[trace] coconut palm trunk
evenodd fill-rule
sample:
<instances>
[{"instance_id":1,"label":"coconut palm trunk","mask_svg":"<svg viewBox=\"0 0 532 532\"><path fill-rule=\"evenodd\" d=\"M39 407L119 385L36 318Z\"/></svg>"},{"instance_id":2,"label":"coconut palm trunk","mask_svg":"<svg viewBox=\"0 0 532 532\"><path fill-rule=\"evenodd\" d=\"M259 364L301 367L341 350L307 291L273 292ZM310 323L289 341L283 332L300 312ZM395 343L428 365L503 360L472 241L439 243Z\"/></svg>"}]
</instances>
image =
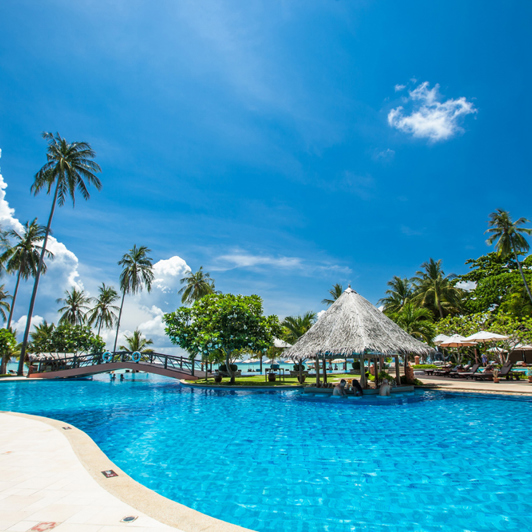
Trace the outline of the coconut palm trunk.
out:
<instances>
[{"instance_id":1,"label":"coconut palm trunk","mask_svg":"<svg viewBox=\"0 0 532 532\"><path fill-rule=\"evenodd\" d=\"M124 289L120 310L117 325L117 331L116 333L113 351L114 354L116 351L118 338L121 320L122 312L126 293Z\"/></svg>"},{"instance_id":2,"label":"coconut palm trunk","mask_svg":"<svg viewBox=\"0 0 532 532\"><path fill-rule=\"evenodd\" d=\"M31 318L33 313L38 287L41 272L45 256L48 237L50 233L51 225L56 206L60 181L58 180L55 191L52 206L49 217L45 235L34 283L27 320L22 344L17 375L19 376L23 376L23 369L26 356L26 352L30 329L31 329Z\"/></svg>"},{"instance_id":3,"label":"coconut palm trunk","mask_svg":"<svg viewBox=\"0 0 532 532\"><path fill-rule=\"evenodd\" d=\"M515 245L512 246L513 250L515 259L521 276L526 290L531 301L532 303L532 294L530 289L523 272L521 264L518 258L517 249L516 251Z\"/></svg>"},{"instance_id":4,"label":"coconut palm trunk","mask_svg":"<svg viewBox=\"0 0 532 532\"><path fill-rule=\"evenodd\" d=\"M16 300L18 291L21 274L23 270L24 266L23 262L20 267L17 275L17 279L14 292L11 306L8 319L7 329L10 330Z\"/></svg>"}]
</instances>

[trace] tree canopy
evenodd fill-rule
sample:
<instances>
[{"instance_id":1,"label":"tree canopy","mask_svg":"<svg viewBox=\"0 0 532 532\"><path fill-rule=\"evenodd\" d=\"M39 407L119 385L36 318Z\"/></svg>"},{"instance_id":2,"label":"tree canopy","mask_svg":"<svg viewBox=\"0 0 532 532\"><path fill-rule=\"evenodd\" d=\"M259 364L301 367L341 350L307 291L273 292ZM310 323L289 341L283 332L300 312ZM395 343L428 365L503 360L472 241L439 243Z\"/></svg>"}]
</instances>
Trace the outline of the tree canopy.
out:
<instances>
[{"instance_id":1,"label":"tree canopy","mask_svg":"<svg viewBox=\"0 0 532 532\"><path fill-rule=\"evenodd\" d=\"M230 368L231 358L234 354L266 352L273 343L274 337L280 335L281 329L278 318L274 315L268 316L263 315L262 299L256 295L247 296L228 294L208 294L199 300L191 307L181 307L173 313L165 314L163 318L166 325L166 333L173 343L187 351L192 358L198 356L206 358L218 352L223 353L232 382L234 382L234 374Z\"/></svg>"}]
</instances>

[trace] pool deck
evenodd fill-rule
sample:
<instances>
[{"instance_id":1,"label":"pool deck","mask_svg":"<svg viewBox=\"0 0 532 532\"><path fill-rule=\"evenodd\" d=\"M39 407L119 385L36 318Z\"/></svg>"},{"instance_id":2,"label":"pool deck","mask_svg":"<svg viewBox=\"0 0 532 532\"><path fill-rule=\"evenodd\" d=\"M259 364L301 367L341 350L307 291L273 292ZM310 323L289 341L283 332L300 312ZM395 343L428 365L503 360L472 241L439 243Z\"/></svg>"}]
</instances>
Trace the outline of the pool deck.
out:
<instances>
[{"instance_id":1,"label":"pool deck","mask_svg":"<svg viewBox=\"0 0 532 532\"><path fill-rule=\"evenodd\" d=\"M116 532L128 529L137 532L243 532L247 529L212 518L161 496L136 482L109 460L88 435L69 424L63 422L30 415L0 412L0 530L8 532L56 530L60 532ZM118 475L107 479L101 471L115 471ZM126 523L120 521L129 515L137 518L132 522Z\"/></svg>"},{"instance_id":2,"label":"pool deck","mask_svg":"<svg viewBox=\"0 0 532 532\"><path fill-rule=\"evenodd\" d=\"M420 379L424 384L427 387L444 391L502 394L532 395L532 384L524 380L514 381L501 379L499 383L495 383L490 381L477 381L469 379L445 378L430 376L416 375L416 378Z\"/></svg>"}]
</instances>

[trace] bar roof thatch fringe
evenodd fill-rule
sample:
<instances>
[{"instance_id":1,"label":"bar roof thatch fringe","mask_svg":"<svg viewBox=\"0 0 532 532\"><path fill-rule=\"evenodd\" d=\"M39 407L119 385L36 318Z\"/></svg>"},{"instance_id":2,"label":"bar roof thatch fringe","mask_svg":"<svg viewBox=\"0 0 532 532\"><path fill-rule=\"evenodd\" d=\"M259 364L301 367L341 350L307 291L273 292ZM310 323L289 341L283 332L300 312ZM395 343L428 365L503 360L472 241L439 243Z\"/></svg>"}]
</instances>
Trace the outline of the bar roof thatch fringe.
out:
<instances>
[{"instance_id":1,"label":"bar roof thatch fringe","mask_svg":"<svg viewBox=\"0 0 532 532\"><path fill-rule=\"evenodd\" d=\"M387 355L408 354L427 355L435 350L424 343L413 338L367 300L349 287L331 306L319 319L292 347L285 350L283 356L294 359L301 359L321 357L356 356L366 353Z\"/></svg>"}]
</instances>

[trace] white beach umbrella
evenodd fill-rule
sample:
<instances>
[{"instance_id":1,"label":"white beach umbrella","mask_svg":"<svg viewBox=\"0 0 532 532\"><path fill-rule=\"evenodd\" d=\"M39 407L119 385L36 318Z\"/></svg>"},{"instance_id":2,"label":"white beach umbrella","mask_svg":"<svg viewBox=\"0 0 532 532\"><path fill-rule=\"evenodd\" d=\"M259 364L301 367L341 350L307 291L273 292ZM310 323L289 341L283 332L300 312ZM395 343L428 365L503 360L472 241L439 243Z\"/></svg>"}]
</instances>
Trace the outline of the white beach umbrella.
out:
<instances>
[{"instance_id":1,"label":"white beach umbrella","mask_svg":"<svg viewBox=\"0 0 532 532\"><path fill-rule=\"evenodd\" d=\"M498 341L506 340L510 337L486 331L480 331L464 339L467 341L471 341L479 343L486 343Z\"/></svg>"},{"instance_id":2,"label":"white beach umbrella","mask_svg":"<svg viewBox=\"0 0 532 532\"><path fill-rule=\"evenodd\" d=\"M476 345L477 341L467 341L465 337L460 335L456 334L451 336L446 340L440 343L440 347L458 347L471 346Z\"/></svg>"},{"instance_id":3,"label":"white beach umbrella","mask_svg":"<svg viewBox=\"0 0 532 532\"><path fill-rule=\"evenodd\" d=\"M439 334L433 339L433 343L436 345L441 345L441 343L449 339L449 336L444 334Z\"/></svg>"},{"instance_id":4,"label":"white beach umbrella","mask_svg":"<svg viewBox=\"0 0 532 532\"><path fill-rule=\"evenodd\" d=\"M527 351L532 350L532 345L525 345L519 344L515 346L514 350L525 351Z\"/></svg>"},{"instance_id":5,"label":"white beach umbrella","mask_svg":"<svg viewBox=\"0 0 532 532\"><path fill-rule=\"evenodd\" d=\"M274 347L279 348L286 348L291 347L291 344L288 343L280 339L274 338L274 344L273 342Z\"/></svg>"},{"instance_id":6,"label":"white beach umbrella","mask_svg":"<svg viewBox=\"0 0 532 532\"><path fill-rule=\"evenodd\" d=\"M335 359L330 362L333 364L341 364L345 362L345 359Z\"/></svg>"}]
</instances>

